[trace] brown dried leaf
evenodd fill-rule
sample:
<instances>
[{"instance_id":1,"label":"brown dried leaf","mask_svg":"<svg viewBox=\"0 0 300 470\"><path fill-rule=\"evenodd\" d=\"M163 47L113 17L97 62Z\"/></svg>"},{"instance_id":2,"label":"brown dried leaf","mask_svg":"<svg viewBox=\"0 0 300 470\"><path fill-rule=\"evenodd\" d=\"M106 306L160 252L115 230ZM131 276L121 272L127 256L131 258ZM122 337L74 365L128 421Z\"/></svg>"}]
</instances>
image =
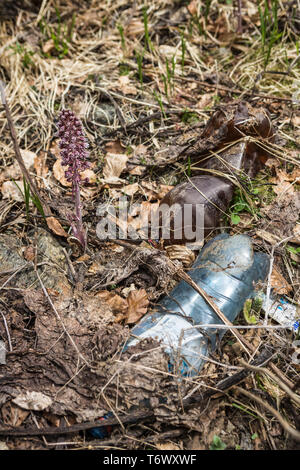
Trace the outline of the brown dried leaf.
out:
<instances>
[{"instance_id":1,"label":"brown dried leaf","mask_svg":"<svg viewBox=\"0 0 300 470\"><path fill-rule=\"evenodd\" d=\"M7 402L2 406L1 411L2 417L4 424L16 427L20 426L22 424L29 414L29 411L22 410L21 408L11 402Z\"/></svg>"},{"instance_id":2,"label":"brown dried leaf","mask_svg":"<svg viewBox=\"0 0 300 470\"><path fill-rule=\"evenodd\" d=\"M110 141L105 143L105 149L107 153L119 154L123 154L125 151L125 150L120 141L121 140L117 140L115 141Z\"/></svg>"},{"instance_id":3,"label":"brown dried leaf","mask_svg":"<svg viewBox=\"0 0 300 470\"><path fill-rule=\"evenodd\" d=\"M167 442L165 443L161 442L156 444L157 449L162 450L181 450L180 446L176 444L171 442Z\"/></svg>"},{"instance_id":4,"label":"brown dried leaf","mask_svg":"<svg viewBox=\"0 0 300 470\"><path fill-rule=\"evenodd\" d=\"M67 187L71 187L72 183L68 181L67 180L65 176L66 167L62 165L61 157L57 159L53 166L53 172L54 176L63 186ZM92 169L87 169L80 173L82 180L88 179L88 184L92 184L96 182L96 175Z\"/></svg>"},{"instance_id":5,"label":"brown dried leaf","mask_svg":"<svg viewBox=\"0 0 300 470\"><path fill-rule=\"evenodd\" d=\"M187 8L191 15L194 16L196 13L197 15L197 6L198 2L195 0L193 0L188 4Z\"/></svg>"},{"instance_id":6,"label":"brown dried leaf","mask_svg":"<svg viewBox=\"0 0 300 470\"><path fill-rule=\"evenodd\" d=\"M126 324L132 324L137 322L147 313L147 309L149 302L145 289L135 290L130 292L127 298L128 306Z\"/></svg>"},{"instance_id":7,"label":"brown dried leaf","mask_svg":"<svg viewBox=\"0 0 300 470\"><path fill-rule=\"evenodd\" d=\"M269 179L273 183L277 183L273 187L274 192L279 195L288 193L291 194L295 192L294 185L290 182L294 182L295 178L291 176L293 174L288 174L284 171L280 169L277 169L276 173L276 177Z\"/></svg>"},{"instance_id":8,"label":"brown dried leaf","mask_svg":"<svg viewBox=\"0 0 300 470\"><path fill-rule=\"evenodd\" d=\"M55 217L47 217L46 220L47 224L49 228L54 234L68 238L69 236L60 223Z\"/></svg>"},{"instance_id":9,"label":"brown dried leaf","mask_svg":"<svg viewBox=\"0 0 300 470\"><path fill-rule=\"evenodd\" d=\"M112 312L115 314L120 314L118 313L124 314L126 313L128 308L128 301L117 294L107 291L101 291L95 296L99 298L100 298L106 302L111 308Z\"/></svg>"},{"instance_id":10,"label":"brown dried leaf","mask_svg":"<svg viewBox=\"0 0 300 470\"><path fill-rule=\"evenodd\" d=\"M273 268L271 278L271 285L275 292L276 293L281 295L285 295L292 291L292 287L288 283L279 271L274 265Z\"/></svg>"},{"instance_id":11,"label":"brown dried leaf","mask_svg":"<svg viewBox=\"0 0 300 470\"><path fill-rule=\"evenodd\" d=\"M43 45L42 49L44 54L47 54L56 47L55 46L53 39L50 39Z\"/></svg>"},{"instance_id":12,"label":"brown dried leaf","mask_svg":"<svg viewBox=\"0 0 300 470\"><path fill-rule=\"evenodd\" d=\"M138 19L133 19L126 25L125 30L125 36L128 37L133 38L139 35L144 33L144 24Z\"/></svg>"},{"instance_id":13,"label":"brown dried leaf","mask_svg":"<svg viewBox=\"0 0 300 470\"><path fill-rule=\"evenodd\" d=\"M139 184L137 183L132 183L134 184L130 184L123 187L122 190L123 193L129 196L133 196L139 189Z\"/></svg>"},{"instance_id":14,"label":"brown dried leaf","mask_svg":"<svg viewBox=\"0 0 300 470\"><path fill-rule=\"evenodd\" d=\"M207 94L203 94L198 102L197 101L196 107L201 110L208 106L213 104L213 94L211 93L205 93Z\"/></svg>"},{"instance_id":15,"label":"brown dried leaf","mask_svg":"<svg viewBox=\"0 0 300 470\"><path fill-rule=\"evenodd\" d=\"M137 93L137 89L134 85L130 84L130 80L128 75L122 75L124 76L120 76L118 80L118 89L120 89L123 93L125 95L136 95Z\"/></svg>"},{"instance_id":16,"label":"brown dried leaf","mask_svg":"<svg viewBox=\"0 0 300 470\"><path fill-rule=\"evenodd\" d=\"M112 182L112 183L119 180L119 177L124 169L125 169L128 158L129 157L123 154L117 154L109 153L106 155L105 164L103 170L103 176L105 180L105 182L109 183Z\"/></svg>"},{"instance_id":17,"label":"brown dried leaf","mask_svg":"<svg viewBox=\"0 0 300 470\"><path fill-rule=\"evenodd\" d=\"M166 246L166 249L168 257L172 260L178 260L182 262L185 266L189 266L195 259L195 255L194 251L183 245L168 245L170 246Z\"/></svg>"}]
</instances>

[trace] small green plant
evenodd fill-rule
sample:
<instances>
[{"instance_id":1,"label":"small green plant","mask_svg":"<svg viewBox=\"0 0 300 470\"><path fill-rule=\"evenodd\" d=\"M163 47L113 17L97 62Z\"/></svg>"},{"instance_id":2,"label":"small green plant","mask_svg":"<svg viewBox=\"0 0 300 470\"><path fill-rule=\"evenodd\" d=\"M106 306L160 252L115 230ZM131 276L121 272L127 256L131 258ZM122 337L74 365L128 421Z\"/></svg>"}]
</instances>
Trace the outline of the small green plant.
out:
<instances>
[{"instance_id":1,"label":"small green plant","mask_svg":"<svg viewBox=\"0 0 300 470\"><path fill-rule=\"evenodd\" d=\"M55 10L58 24L57 27L49 26L43 16L41 20L40 19L39 26L41 31L44 37L44 42L52 39L55 51L59 59L64 58L68 54L69 50L69 45L72 41L73 32L75 24L76 16L74 13L69 27L66 23L62 23L61 16L58 9L56 7ZM45 56L50 58L52 56L48 53L44 53Z\"/></svg>"},{"instance_id":2,"label":"small green plant","mask_svg":"<svg viewBox=\"0 0 300 470\"><path fill-rule=\"evenodd\" d=\"M148 49L150 52L153 51L153 46L149 35L148 24L148 11L146 7L143 7L143 19L144 25L145 39L146 45Z\"/></svg>"},{"instance_id":3,"label":"small green plant","mask_svg":"<svg viewBox=\"0 0 300 470\"><path fill-rule=\"evenodd\" d=\"M118 29L121 39L121 43L123 51L126 49L126 46L124 33L124 29L122 25L117 25Z\"/></svg>"},{"instance_id":4,"label":"small green plant","mask_svg":"<svg viewBox=\"0 0 300 470\"><path fill-rule=\"evenodd\" d=\"M181 117L181 121L186 124L193 124L199 121L199 117L197 113L185 109L182 114Z\"/></svg>"},{"instance_id":5,"label":"small green plant","mask_svg":"<svg viewBox=\"0 0 300 470\"><path fill-rule=\"evenodd\" d=\"M257 419L259 419L261 418L257 415L251 412L245 407L236 403L232 403L232 406L244 412Z\"/></svg>"},{"instance_id":6,"label":"small green plant","mask_svg":"<svg viewBox=\"0 0 300 470\"><path fill-rule=\"evenodd\" d=\"M24 176L23 179L23 192L22 190L19 186L15 180L13 180L14 183L21 193L24 199L26 211L26 216L28 220L29 216L30 200L31 200L38 211L42 216L44 219L45 217L43 207L40 200L37 195L31 192L30 186L27 182Z\"/></svg>"},{"instance_id":7,"label":"small green plant","mask_svg":"<svg viewBox=\"0 0 300 470\"><path fill-rule=\"evenodd\" d=\"M130 73L130 69L128 65L123 63L120 63L119 66L119 70L120 76L127 75Z\"/></svg>"},{"instance_id":8,"label":"small green plant","mask_svg":"<svg viewBox=\"0 0 300 470\"><path fill-rule=\"evenodd\" d=\"M156 93L156 91L152 92L154 93L154 97L155 97L158 103L161 110L162 114L165 119L167 118L164 108L162 101L162 100L161 96Z\"/></svg>"},{"instance_id":9,"label":"small green plant","mask_svg":"<svg viewBox=\"0 0 300 470\"><path fill-rule=\"evenodd\" d=\"M269 6L268 0L264 0L264 11L259 4L258 8L260 19L260 30L261 36L262 52L264 56L264 67L266 68L270 59L271 51L275 43L281 38L282 34L279 30L278 23L278 14L279 0L270 0L271 4L271 9Z\"/></svg>"},{"instance_id":10,"label":"small green plant","mask_svg":"<svg viewBox=\"0 0 300 470\"><path fill-rule=\"evenodd\" d=\"M243 312L244 318L247 324L253 325L257 323L257 319L261 310L262 306L262 299L258 297L253 298L255 299L247 299L244 304L243 308Z\"/></svg>"},{"instance_id":11,"label":"small green plant","mask_svg":"<svg viewBox=\"0 0 300 470\"><path fill-rule=\"evenodd\" d=\"M25 69L26 67L26 69L33 64L32 56L34 55L34 52L30 50L26 50L28 49L17 41L15 45L10 47L14 52L16 54L20 54L22 57L22 62Z\"/></svg>"},{"instance_id":12,"label":"small green plant","mask_svg":"<svg viewBox=\"0 0 300 470\"><path fill-rule=\"evenodd\" d=\"M252 203L252 199L258 202L259 198L257 196L253 195L251 199L246 197L245 193L238 186L235 190L233 199L231 205L229 209L229 214L232 224L236 225L241 221L239 213L246 212L252 214L250 215L255 215L259 212L255 205ZM254 188L252 194L256 192Z\"/></svg>"},{"instance_id":13,"label":"small green plant","mask_svg":"<svg viewBox=\"0 0 300 470\"><path fill-rule=\"evenodd\" d=\"M219 436L215 435L214 434L212 444L210 446L210 450L222 450L226 449L227 445L223 442Z\"/></svg>"},{"instance_id":14,"label":"small green plant","mask_svg":"<svg viewBox=\"0 0 300 470\"><path fill-rule=\"evenodd\" d=\"M164 90L168 100L170 98L168 97L172 94L174 86L173 83L173 78L174 80L176 61L175 56L173 56L171 60L171 65L169 62L168 58L166 58L166 74L162 74L162 78L164 85Z\"/></svg>"}]
</instances>

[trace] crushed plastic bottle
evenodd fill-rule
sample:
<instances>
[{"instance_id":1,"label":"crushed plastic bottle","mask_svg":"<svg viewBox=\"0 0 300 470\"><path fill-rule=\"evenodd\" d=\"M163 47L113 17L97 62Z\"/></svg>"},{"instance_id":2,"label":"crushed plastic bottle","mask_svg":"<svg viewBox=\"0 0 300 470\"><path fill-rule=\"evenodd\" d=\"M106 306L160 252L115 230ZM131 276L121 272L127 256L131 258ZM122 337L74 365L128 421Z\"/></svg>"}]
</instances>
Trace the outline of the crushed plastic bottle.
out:
<instances>
[{"instance_id":1,"label":"crushed plastic bottle","mask_svg":"<svg viewBox=\"0 0 300 470\"><path fill-rule=\"evenodd\" d=\"M192 376L198 373L204 363L211 345L214 350L216 342L216 336L222 337L225 331L200 325L222 324L222 322L205 300L189 285L185 281L181 281L157 306L155 312L147 314L130 332L136 337L128 342L126 348L136 344L142 339L149 338L160 340L163 345L165 351L169 356L169 362L172 368L184 375ZM236 235L220 234L205 245L192 267L189 275L198 286L202 287L229 320L233 322L241 310L246 299L250 297L254 290L254 283L265 280L269 267L269 257L263 253L254 253L251 240L247 235Z\"/></svg>"}]
</instances>

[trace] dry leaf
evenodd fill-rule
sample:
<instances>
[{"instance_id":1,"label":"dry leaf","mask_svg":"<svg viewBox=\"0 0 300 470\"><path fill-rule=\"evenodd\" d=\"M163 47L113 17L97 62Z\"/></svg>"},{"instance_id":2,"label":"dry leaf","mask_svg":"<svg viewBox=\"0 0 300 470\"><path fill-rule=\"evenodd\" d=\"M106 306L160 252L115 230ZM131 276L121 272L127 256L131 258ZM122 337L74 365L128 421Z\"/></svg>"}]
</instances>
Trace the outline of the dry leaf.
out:
<instances>
[{"instance_id":1,"label":"dry leaf","mask_svg":"<svg viewBox=\"0 0 300 470\"><path fill-rule=\"evenodd\" d=\"M277 236L271 233L264 230L257 230L256 233L256 235L266 241L272 245L274 245L280 241L280 238Z\"/></svg>"},{"instance_id":2,"label":"dry leaf","mask_svg":"<svg viewBox=\"0 0 300 470\"><path fill-rule=\"evenodd\" d=\"M139 206L133 206L132 210L128 213L128 226L137 231L138 230L143 229L144 235L142 238L146 237L147 233L147 228L151 219L151 214L155 214L159 206L159 202L151 203L147 201L143 201Z\"/></svg>"},{"instance_id":3,"label":"dry leaf","mask_svg":"<svg viewBox=\"0 0 300 470\"><path fill-rule=\"evenodd\" d=\"M120 141L121 140L117 140L115 141L110 141L105 143L105 149L107 153L118 154L122 154L126 151L125 150Z\"/></svg>"},{"instance_id":4,"label":"dry leaf","mask_svg":"<svg viewBox=\"0 0 300 470\"><path fill-rule=\"evenodd\" d=\"M271 286L274 290L274 292L281 295L285 295L292 291L292 287L288 283L279 271L274 265L273 268L271 278Z\"/></svg>"},{"instance_id":5,"label":"dry leaf","mask_svg":"<svg viewBox=\"0 0 300 470\"><path fill-rule=\"evenodd\" d=\"M47 54L56 47L55 46L53 39L50 39L43 45L42 49L44 54Z\"/></svg>"},{"instance_id":6,"label":"dry leaf","mask_svg":"<svg viewBox=\"0 0 300 470\"><path fill-rule=\"evenodd\" d=\"M295 179L291 180L291 175L288 175L285 171L278 169L276 171L276 177L270 179L271 183L276 183L276 185L272 186L273 189L275 193L279 195L289 193L294 193L295 189L293 184L290 183Z\"/></svg>"},{"instance_id":7,"label":"dry leaf","mask_svg":"<svg viewBox=\"0 0 300 470\"><path fill-rule=\"evenodd\" d=\"M51 406L53 399L48 396L40 392L32 391L27 391L23 394L19 395L12 400L13 403L26 410L31 410L40 411L45 409Z\"/></svg>"},{"instance_id":8,"label":"dry leaf","mask_svg":"<svg viewBox=\"0 0 300 470\"><path fill-rule=\"evenodd\" d=\"M203 94L198 102L197 101L196 107L201 110L208 106L213 104L213 94L209 93L205 94Z\"/></svg>"},{"instance_id":9,"label":"dry leaf","mask_svg":"<svg viewBox=\"0 0 300 470\"><path fill-rule=\"evenodd\" d=\"M63 186L67 187L71 187L72 183L68 181L67 180L65 176L66 167L62 165L62 161L59 157L54 164L53 167L53 172L54 176ZM95 183L97 179L96 175L92 169L87 169L80 173L82 180L88 179L88 183L91 184Z\"/></svg>"},{"instance_id":10,"label":"dry leaf","mask_svg":"<svg viewBox=\"0 0 300 470\"><path fill-rule=\"evenodd\" d=\"M12 181L8 181L4 182L1 189L2 195L4 199L11 199L15 201L22 202L24 201L24 197L21 192L23 190L24 184L23 186L23 181L19 180L14 182ZM17 183L18 187L16 185ZM19 186L20 190L18 188Z\"/></svg>"},{"instance_id":11,"label":"dry leaf","mask_svg":"<svg viewBox=\"0 0 300 470\"><path fill-rule=\"evenodd\" d=\"M34 163L34 168L36 172L37 176L39 176L38 183L40 183L40 178L46 178L47 175L49 170L46 164L47 155L46 152L41 151L35 158Z\"/></svg>"},{"instance_id":12,"label":"dry leaf","mask_svg":"<svg viewBox=\"0 0 300 470\"><path fill-rule=\"evenodd\" d=\"M115 182L119 180L119 177L124 169L125 169L128 158L129 157L123 154L118 154L108 153L106 156L105 160L105 164L103 170L103 176L106 183Z\"/></svg>"},{"instance_id":13,"label":"dry leaf","mask_svg":"<svg viewBox=\"0 0 300 470\"><path fill-rule=\"evenodd\" d=\"M51 217L47 217L46 220L48 226L51 231L57 235L65 237L69 237L69 236L60 223L57 219L52 216Z\"/></svg>"},{"instance_id":14,"label":"dry leaf","mask_svg":"<svg viewBox=\"0 0 300 470\"><path fill-rule=\"evenodd\" d=\"M129 37L130 38L138 36L136 35L144 34L144 24L140 21L142 20L134 19L133 19L126 25L124 33L125 33L125 37Z\"/></svg>"},{"instance_id":15,"label":"dry leaf","mask_svg":"<svg viewBox=\"0 0 300 470\"><path fill-rule=\"evenodd\" d=\"M174 443L170 442L165 442L167 443L157 443L156 445L157 449L162 450L181 450L180 446Z\"/></svg>"},{"instance_id":16,"label":"dry leaf","mask_svg":"<svg viewBox=\"0 0 300 470\"><path fill-rule=\"evenodd\" d=\"M293 232L294 236L295 234L295 238L291 239L291 242L296 244L300 244L300 224L298 224L294 227Z\"/></svg>"},{"instance_id":17,"label":"dry leaf","mask_svg":"<svg viewBox=\"0 0 300 470\"><path fill-rule=\"evenodd\" d=\"M137 176L142 176L145 172L146 168L144 166L140 166L138 165L136 166L130 170L129 169L129 174Z\"/></svg>"},{"instance_id":18,"label":"dry leaf","mask_svg":"<svg viewBox=\"0 0 300 470\"><path fill-rule=\"evenodd\" d=\"M196 0L192 0L188 5L187 8L190 14L193 16L197 14L197 6L198 2Z\"/></svg>"},{"instance_id":19,"label":"dry leaf","mask_svg":"<svg viewBox=\"0 0 300 470\"><path fill-rule=\"evenodd\" d=\"M72 183L66 180L65 175L66 167L62 166L61 162L61 158L58 159L57 159L53 166L53 172L54 176L60 183L61 184L66 187L71 187L72 185Z\"/></svg>"},{"instance_id":20,"label":"dry leaf","mask_svg":"<svg viewBox=\"0 0 300 470\"><path fill-rule=\"evenodd\" d=\"M168 256L171 260L178 260L182 262L185 266L189 266L195 259L195 255L194 251L183 245L170 245L166 247L166 251Z\"/></svg>"},{"instance_id":21,"label":"dry leaf","mask_svg":"<svg viewBox=\"0 0 300 470\"><path fill-rule=\"evenodd\" d=\"M22 424L29 414L29 411L25 411L19 407L10 402L7 402L2 406L1 411L2 417L4 424L16 427L20 426Z\"/></svg>"},{"instance_id":22,"label":"dry leaf","mask_svg":"<svg viewBox=\"0 0 300 470\"><path fill-rule=\"evenodd\" d=\"M24 258L28 261L33 261L35 257L35 250L33 245L30 245L26 247L23 254Z\"/></svg>"},{"instance_id":23,"label":"dry leaf","mask_svg":"<svg viewBox=\"0 0 300 470\"><path fill-rule=\"evenodd\" d=\"M134 184L127 185L122 188L122 192L125 194L129 196L133 196L139 189L139 184L137 183L132 183Z\"/></svg>"},{"instance_id":24,"label":"dry leaf","mask_svg":"<svg viewBox=\"0 0 300 470\"><path fill-rule=\"evenodd\" d=\"M20 150L20 151L25 167L28 169L35 164L34 163L37 154L29 150L21 149Z\"/></svg>"},{"instance_id":25,"label":"dry leaf","mask_svg":"<svg viewBox=\"0 0 300 470\"><path fill-rule=\"evenodd\" d=\"M163 44L159 46L159 52L162 56L167 58L170 61L172 61L172 58L178 54L178 48L174 47L175 46L170 46L166 44Z\"/></svg>"},{"instance_id":26,"label":"dry leaf","mask_svg":"<svg viewBox=\"0 0 300 470\"><path fill-rule=\"evenodd\" d=\"M149 302L145 289L135 290L130 292L127 298L128 306L126 324L132 324L137 322L147 313L147 309Z\"/></svg>"},{"instance_id":27,"label":"dry leaf","mask_svg":"<svg viewBox=\"0 0 300 470\"><path fill-rule=\"evenodd\" d=\"M103 299L111 308L112 312L115 314L124 314L126 313L128 309L128 305L127 300L116 294L112 292L106 291L102 291L97 294L96 293L96 297Z\"/></svg>"},{"instance_id":28,"label":"dry leaf","mask_svg":"<svg viewBox=\"0 0 300 470\"><path fill-rule=\"evenodd\" d=\"M137 89L134 85L130 84L130 80L128 75L122 75L124 76L120 76L118 80L118 87L124 95L136 95L137 93Z\"/></svg>"}]
</instances>

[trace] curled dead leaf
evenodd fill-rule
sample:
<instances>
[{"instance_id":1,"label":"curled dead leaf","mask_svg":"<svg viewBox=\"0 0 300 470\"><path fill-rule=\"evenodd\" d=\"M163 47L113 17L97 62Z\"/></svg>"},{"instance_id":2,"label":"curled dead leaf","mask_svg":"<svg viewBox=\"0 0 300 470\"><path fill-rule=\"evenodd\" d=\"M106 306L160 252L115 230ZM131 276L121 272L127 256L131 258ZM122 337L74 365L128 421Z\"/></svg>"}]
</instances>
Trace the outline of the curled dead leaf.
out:
<instances>
[{"instance_id":1,"label":"curled dead leaf","mask_svg":"<svg viewBox=\"0 0 300 470\"><path fill-rule=\"evenodd\" d=\"M118 180L123 170L125 169L128 158L129 157L123 154L118 154L108 153L106 156L105 160L105 164L103 170L103 175L105 182L109 183Z\"/></svg>"},{"instance_id":2,"label":"curled dead leaf","mask_svg":"<svg viewBox=\"0 0 300 470\"><path fill-rule=\"evenodd\" d=\"M46 221L49 228L53 233L59 236L62 236L67 238L69 236L60 223L57 219L52 216L46 218Z\"/></svg>"},{"instance_id":3,"label":"curled dead leaf","mask_svg":"<svg viewBox=\"0 0 300 470\"><path fill-rule=\"evenodd\" d=\"M116 294L112 292L106 291L102 291L97 294L96 293L96 297L103 299L111 308L112 312L115 314L124 314L127 312L128 306L127 300Z\"/></svg>"},{"instance_id":4,"label":"curled dead leaf","mask_svg":"<svg viewBox=\"0 0 300 470\"><path fill-rule=\"evenodd\" d=\"M168 257L172 260L177 260L182 262L184 266L189 266L195 259L195 255L194 251L183 245L170 245L166 247L166 249Z\"/></svg>"},{"instance_id":5,"label":"curled dead leaf","mask_svg":"<svg viewBox=\"0 0 300 470\"><path fill-rule=\"evenodd\" d=\"M282 295L286 295L293 290L292 287L286 280L275 266L273 266L273 268L271 278L271 286L274 290L275 293Z\"/></svg>"},{"instance_id":6,"label":"curled dead leaf","mask_svg":"<svg viewBox=\"0 0 300 470\"><path fill-rule=\"evenodd\" d=\"M147 309L149 302L145 289L141 289L137 290L134 290L130 292L127 298L128 306L126 324L132 324L137 322L147 313Z\"/></svg>"}]
</instances>

